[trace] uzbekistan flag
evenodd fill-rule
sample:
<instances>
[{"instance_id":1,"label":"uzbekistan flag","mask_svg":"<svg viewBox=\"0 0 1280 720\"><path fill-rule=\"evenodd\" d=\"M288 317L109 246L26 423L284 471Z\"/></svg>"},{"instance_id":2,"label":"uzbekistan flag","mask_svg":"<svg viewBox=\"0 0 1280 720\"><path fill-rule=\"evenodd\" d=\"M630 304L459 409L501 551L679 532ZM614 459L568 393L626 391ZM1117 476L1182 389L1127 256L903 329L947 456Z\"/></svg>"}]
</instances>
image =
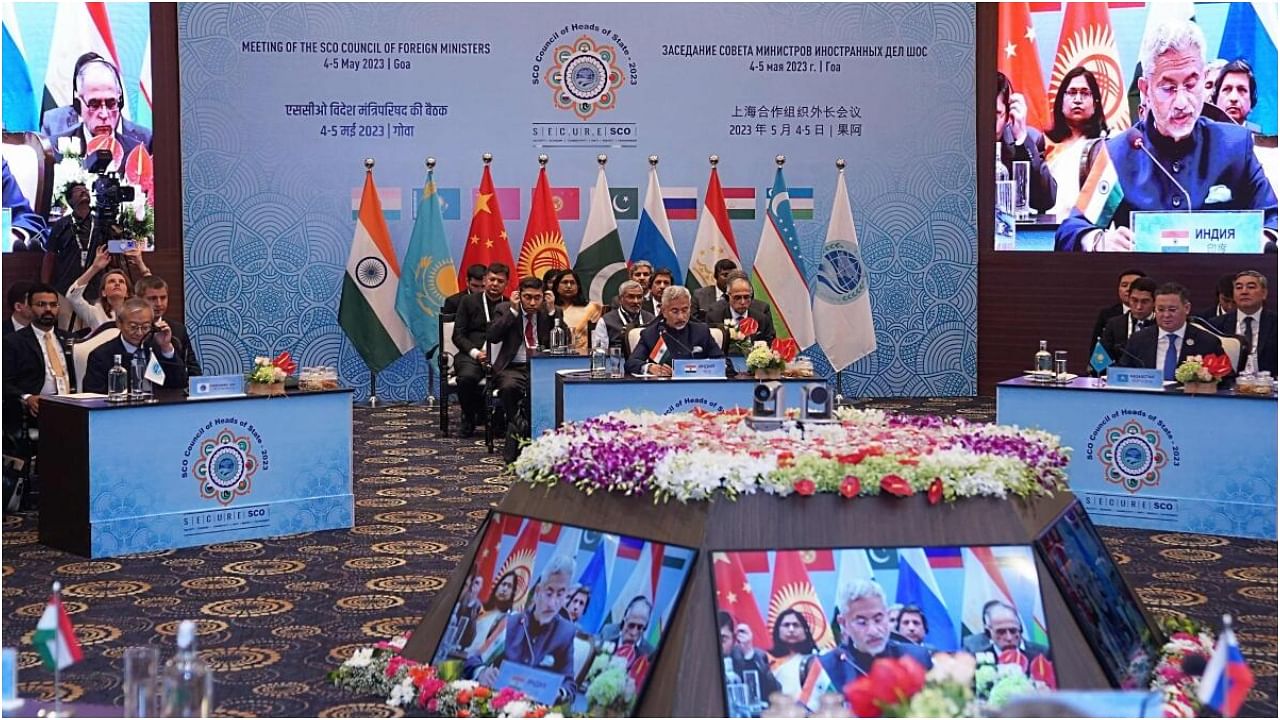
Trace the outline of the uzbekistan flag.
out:
<instances>
[{"instance_id":1,"label":"uzbekistan flag","mask_svg":"<svg viewBox=\"0 0 1280 720\"><path fill-rule=\"evenodd\" d=\"M1119 182L1117 172L1104 142L1092 166L1079 195L1076 207L1091 224L1100 227L1109 225L1123 199L1124 194Z\"/></svg>"},{"instance_id":2,"label":"uzbekistan flag","mask_svg":"<svg viewBox=\"0 0 1280 720\"><path fill-rule=\"evenodd\" d=\"M62 603L59 594L60 586L55 583L53 592L33 634L32 641L46 668L50 670L62 670L83 658L80 646L76 639L74 628Z\"/></svg>"},{"instance_id":3,"label":"uzbekistan flag","mask_svg":"<svg viewBox=\"0 0 1280 720\"><path fill-rule=\"evenodd\" d=\"M781 166L775 172L775 181L766 205L766 216L753 268L753 282L757 298L769 303L772 308L778 338L793 338L801 349L811 347L816 341L812 296L805 275L805 260L801 251L791 212L790 201Z\"/></svg>"},{"instance_id":4,"label":"uzbekistan flag","mask_svg":"<svg viewBox=\"0 0 1280 720\"><path fill-rule=\"evenodd\" d=\"M1224 717L1235 717L1254 684L1254 676L1245 662L1228 618L1211 658L1198 685L1197 696L1202 703L1218 712Z\"/></svg>"}]
</instances>

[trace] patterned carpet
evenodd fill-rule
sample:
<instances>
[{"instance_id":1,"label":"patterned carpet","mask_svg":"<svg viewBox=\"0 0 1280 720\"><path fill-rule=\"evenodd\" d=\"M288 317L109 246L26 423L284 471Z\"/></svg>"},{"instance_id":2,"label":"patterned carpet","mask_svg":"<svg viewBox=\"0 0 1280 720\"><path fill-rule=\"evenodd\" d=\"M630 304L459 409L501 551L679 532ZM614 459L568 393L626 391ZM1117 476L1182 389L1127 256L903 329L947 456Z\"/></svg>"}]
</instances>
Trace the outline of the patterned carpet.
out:
<instances>
[{"instance_id":1,"label":"patterned carpet","mask_svg":"<svg viewBox=\"0 0 1280 720\"><path fill-rule=\"evenodd\" d=\"M66 604L85 650L85 660L64 673L64 699L121 705L121 653L127 645L154 644L171 654L178 620L198 618L201 654L216 668L216 711L223 716L396 716L376 698L354 697L329 687L324 674L356 648L413 628L447 578L485 513L485 505L500 498L506 489L498 455L487 455L481 440L436 439L434 414L417 405L355 411L356 527L352 529L89 561L38 545L35 515L9 516L3 523L3 645L20 645L20 694L52 699L52 680L28 642L54 579L63 582ZM1215 622L1225 610L1235 614L1243 650L1259 679L1245 713L1255 717L1276 716L1277 544L1207 536L1150 533L1102 528L1102 534L1150 610ZM985 421L995 414L990 398L865 401L859 404L906 411L959 415Z\"/></svg>"}]
</instances>

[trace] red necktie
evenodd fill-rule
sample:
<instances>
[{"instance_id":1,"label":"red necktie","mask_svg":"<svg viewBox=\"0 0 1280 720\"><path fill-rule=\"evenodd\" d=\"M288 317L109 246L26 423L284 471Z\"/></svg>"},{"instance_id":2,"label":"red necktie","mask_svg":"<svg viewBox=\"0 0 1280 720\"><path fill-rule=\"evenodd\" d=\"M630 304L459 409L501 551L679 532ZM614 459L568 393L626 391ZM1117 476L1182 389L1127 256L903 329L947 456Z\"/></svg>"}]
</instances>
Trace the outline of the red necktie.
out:
<instances>
[{"instance_id":1,"label":"red necktie","mask_svg":"<svg viewBox=\"0 0 1280 720\"><path fill-rule=\"evenodd\" d=\"M533 348L537 346L534 332L533 319L531 315L526 314L525 333L524 332L525 337L526 347Z\"/></svg>"}]
</instances>

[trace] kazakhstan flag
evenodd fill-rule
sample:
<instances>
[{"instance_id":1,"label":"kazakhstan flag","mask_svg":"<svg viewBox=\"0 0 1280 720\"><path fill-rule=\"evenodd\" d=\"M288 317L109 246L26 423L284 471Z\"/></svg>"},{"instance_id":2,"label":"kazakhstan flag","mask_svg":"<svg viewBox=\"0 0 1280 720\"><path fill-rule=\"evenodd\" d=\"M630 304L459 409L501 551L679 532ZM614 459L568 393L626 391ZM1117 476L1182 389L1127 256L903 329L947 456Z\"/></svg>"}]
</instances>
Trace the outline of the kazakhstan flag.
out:
<instances>
[{"instance_id":1,"label":"kazakhstan flag","mask_svg":"<svg viewBox=\"0 0 1280 720\"><path fill-rule=\"evenodd\" d=\"M445 235L441 202L433 177L433 171L429 171L422 193L408 248L402 262L395 309L412 334L419 348L425 353L429 353L439 344L439 313L446 297L457 292L457 276Z\"/></svg>"},{"instance_id":2,"label":"kazakhstan flag","mask_svg":"<svg viewBox=\"0 0 1280 720\"><path fill-rule=\"evenodd\" d=\"M1090 366L1096 373L1100 374L1113 364L1113 360L1107 352L1099 339L1096 343L1091 355Z\"/></svg>"}]
</instances>

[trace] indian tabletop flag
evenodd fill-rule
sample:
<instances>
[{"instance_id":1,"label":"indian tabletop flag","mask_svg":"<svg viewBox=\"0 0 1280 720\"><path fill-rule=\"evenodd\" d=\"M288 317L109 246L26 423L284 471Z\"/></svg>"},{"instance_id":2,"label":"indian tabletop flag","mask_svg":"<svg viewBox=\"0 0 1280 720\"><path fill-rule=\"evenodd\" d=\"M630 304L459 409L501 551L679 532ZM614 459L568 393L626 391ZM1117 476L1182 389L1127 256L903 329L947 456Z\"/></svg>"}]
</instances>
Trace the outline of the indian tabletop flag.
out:
<instances>
[{"instance_id":1,"label":"indian tabletop flag","mask_svg":"<svg viewBox=\"0 0 1280 720\"><path fill-rule=\"evenodd\" d=\"M705 197L703 211L699 221L685 284L691 290L715 284L714 264L721 259L731 259L740 267L740 260L717 170L713 165Z\"/></svg>"},{"instance_id":2,"label":"indian tabletop flag","mask_svg":"<svg viewBox=\"0 0 1280 720\"><path fill-rule=\"evenodd\" d=\"M813 313L818 341L834 369L838 371L874 351L876 344L867 270L862 258L843 171L838 176L829 224L816 280Z\"/></svg>"},{"instance_id":3,"label":"indian tabletop flag","mask_svg":"<svg viewBox=\"0 0 1280 720\"><path fill-rule=\"evenodd\" d=\"M1078 197L1076 206L1087 220L1094 225L1105 228L1109 225L1124 197L1116 169L1111 159L1105 142L1100 142L1100 148Z\"/></svg>"},{"instance_id":4,"label":"indian tabletop flag","mask_svg":"<svg viewBox=\"0 0 1280 720\"><path fill-rule=\"evenodd\" d=\"M400 270L373 179L371 170L367 170L357 222L343 282L338 319L340 325L373 373L379 372L413 348L414 340L409 330L395 310Z\"/></svg>"},{"instance_id":5,"label":"indian tabletop flag","mask_svg":"<svg viewBox=\"0 0 1280 720\"><path fill-rule=\"evenodd\" d=\"M789 197L781 167L776 171L774 184L766 200L766 216L757 253L753 267L753 284L756 289L756 297L769 303L772 308L778 338L793 338L801 349L810 347L815 341L813 303L805 275L804 262L792 217Z\"/></svg>"},{"instance_id":6,"label":"indian tabletop flag","mask_svg":"<svg viewBox=\"0 0 1280 720\"><path fill-rule=\"evenodd\" d=\"M619 287L628 277L627 266L623 252L604 167L600 165L584 234L573 269L587 288L589 301L612 305L618 295Z\"/></svg>"},{"instance_id":7,"label":"indian tabletop flag","mask_svg":"<svg viewBox=\"0 0 1280 720\"><path fill-rule=\"evenodd\" d=\"M46 668L50 670L61 670L81 660L83 656L72 624L58 593L59 585L55 584L54 591L50 598L33 634L32 641Z\"/></svg>"}]
</instances>

